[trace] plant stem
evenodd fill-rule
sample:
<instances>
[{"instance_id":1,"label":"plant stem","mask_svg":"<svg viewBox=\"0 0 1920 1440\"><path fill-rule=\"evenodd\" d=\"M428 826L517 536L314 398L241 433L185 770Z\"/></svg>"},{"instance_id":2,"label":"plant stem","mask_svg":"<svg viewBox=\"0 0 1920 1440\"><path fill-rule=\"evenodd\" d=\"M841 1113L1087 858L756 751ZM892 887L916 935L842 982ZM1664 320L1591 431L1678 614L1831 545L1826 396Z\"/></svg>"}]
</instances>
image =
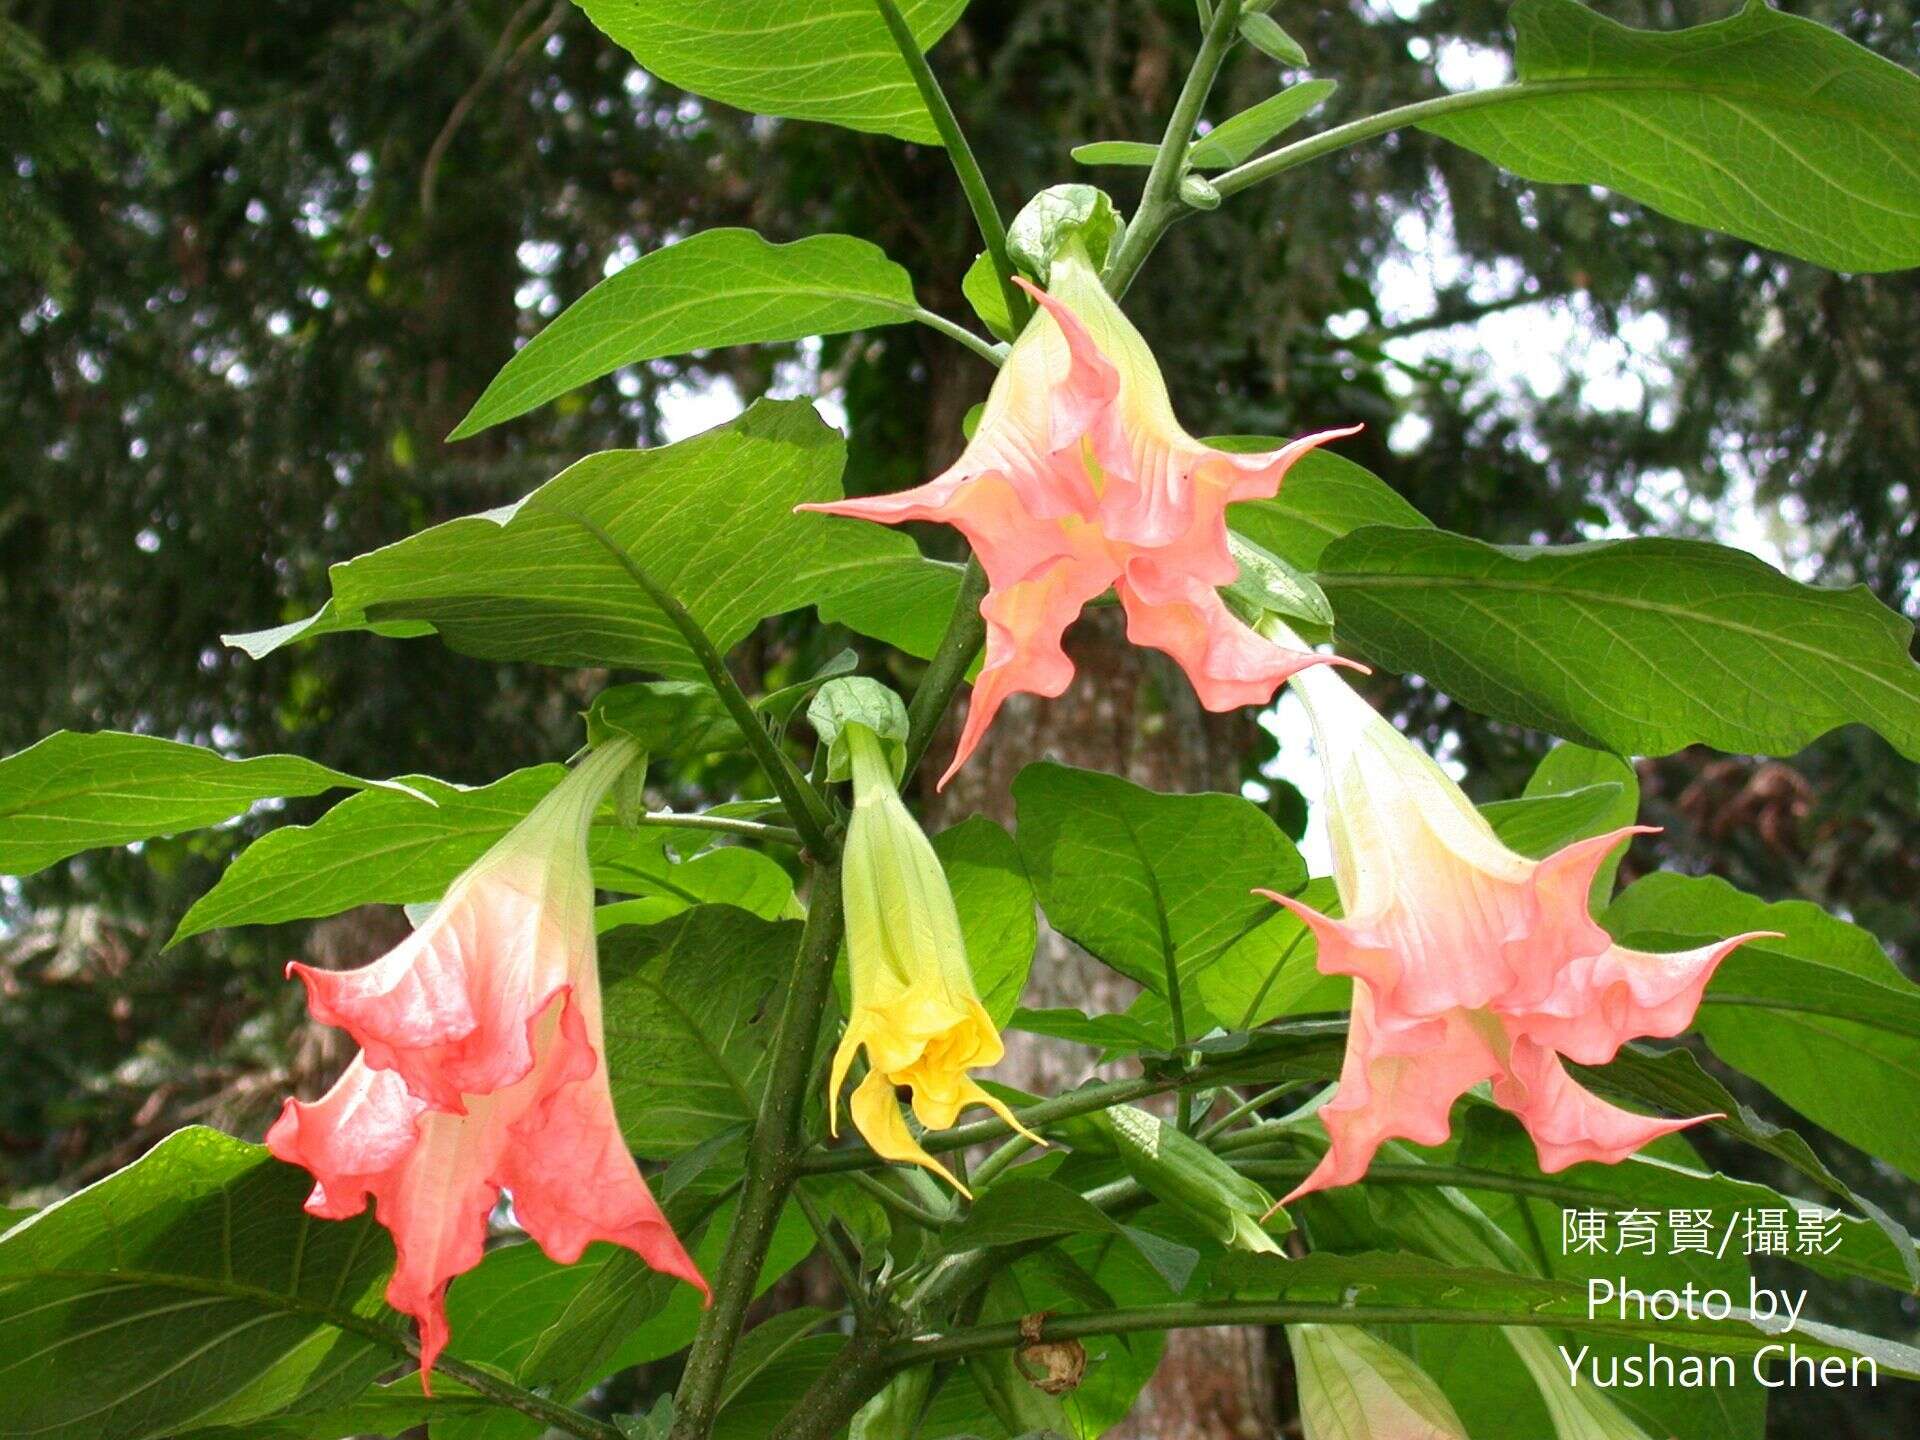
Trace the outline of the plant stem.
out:
<instances>
[{"instance_id":1,"label":"plant stem","mask_svg":"<svg viewBox=\"0 0 1920 1440\"><path fill-rule=\"evenodd\" d=\"M747 1153L744 1183L714 1287L713 1303L701 1320L676 1397L676 1416L670 1440L708 1440L717 1411L732 1355L781 1211L792 1189L802 1145L801 1125L820 1019L831 993L832 976L842 930L842 905L838 859L829 860L816 868L797 962L789 983L769 1063L765 1089Z\"/></svg>"},{"instance_id":2,"label":"plant stem","mask_svg":"<svg viewBox=\"0 0 1920 1440\"><path fill-rule=\"evenodd\" d=\"M1619 77L1572 77L1564 79L1532 80L1508 85L1442 96L1402 106L1340 125L1262 155L1213 177L1214 186L1224 198L1325 155L1379 135L1445 115L1546 94L1609 89L1673 89L1672 82L1660 82L1649 77L1635 82Z\"/></svg>"},{"instance_id":3,"label":"plant stem","mask_svg":"<svg viewBox=\"0 0 1920 1440\"><path fill-rule=\"evenodd\" d=\"M857 1328L823 1375L807 1390L796 1405L771 1434L770 1440L828 1440L843 1433L856 1411L884 1385L891 1370L888 1359L889 1347L885 1336L871 1329Z\"/></svg>"},{"instance_id":4,"label":"plant stem","mask_svg":"<svg viewBox=\"0 0 1920 1440\"><path fill-rule=\"evenodd\" d=\"M910 1222L936 1233L950 1223L950 1218L938 1214L908 1197L902 1195L880 1180L862 1170L854 1169L845 1172L846 1178L881 1204Z\"/></svg>"},{"instance_id":5,"label":"plant stem","mask_svg":"<svg viewBox=\"0 0 1920 1440\"><path fill-rule=\"evenodd\" d=\"M510 1408L541 1422L546 1426L586 1440L624 1440L617 1428L550 1399L522 1388L490 1372L444 1355L436 1363L435 1370L503 1406Z\"/></svg>"},{"instance_id":6,"label":"plant stem","mask_svg":"<svg viewBox=\"0 0 1920 1440\"><path fill-rule=\"evenodd\" d=\"M1559 1328L1584 1325L1579 1314L1472 1310L1443 1307L1353 1305L1339 1302L1257 1302L1174 1303L1045 1318L1037 1327L1037 1335L1022 1334L1023 1321L990 1325L896 1342L885 1353L889 1372L1024 1344L1036 1339L1047 1343L1158 1330L1306 1323L1368 1325L1448 1323ZM1587 1322L1590 1327L1604 1331L1615 1327Z\"/></svg>"},{"instance_id":7,"label":"plant stem","mask_svg":"<svg viewBox=\"0 0 1920 1440\"><path fill-rule=\"evenodd\" d=\"M985 177L951 107L920 46L894 0L874 0L878 10L917 87L945 147L979 229L1000 285L1013 333L1017 334L1031 314L1031 306L1026 296L1013 282L1013 268L1008 254L1006 230Z\"/></svg>"},{"instance_id":8,"label":"plant stem","mask_svg":"<svg viewBox=\"0 0 1920 1440\"><path fill-rule=\"evenodd\" d=\"M986 626L978 608L988 589L986 574L977 557L970 557L963 572L948 626L908 706L909 730L901 785L903 789L923 758L954 695L983 643Z\"/></svg>"},{"instance_id":9,"label":"plant stem","mask_svg":"<svg viewBox=\"0 0 1920 1440\"><path fill-rule=\"evenodd\" d=\"M997 369L1003 364L1005 354L991 342L981 338L957 323L917 305L911 313L915 320L971 350Z\"/></svg>"},{"instance_id":10,"label":"plant stem","mask_svg":"<svg viewBox=\"0 0 1920 1440\"><path fill-rule=\"evenodd\" d=\"M650 812L636 818L633 822L638 825L719 832L775 843L797 846L803 844L801 835L795 829L728 817L663 811Z\"/></svg>"},{"instance_id":11,"label":"plant stem","mask_svg":"<svg viewBox=\"0 0 1920 1440\"><path fill-rule=\"evenodd\" d=\"M1104 277L1106 288L1117 298L1122 296L1167 229L1187 211L1178 194L1195 125L1225 57L1235 38L1241 0L1221 0L1210 20L1196 58L1176 102L1158 150L1143 187L1142 198L1119 250L1110 258Z\"/></svg>"},{"instance_id":12,"label":"plant stem","mask_svg":"<svg viewBox=\"0 0 1920 1440\"><path fill-rule=\"evenodd\" d=\"M775 742L726 665L725 660L690 612L631 557L625 548L594 520L575 511L559 512L599 542L682 635L769 780L809 851L823 861L836 853L836 824L824 801Z\"/></svg>"},{"instance_id":13,"label":"plant stem","mask_svg":"<svg viewBox=\"0 0 1920 1440\"><path fill-rule=\"evenodd\" d=\"M830 1218L823 1213L803 1188L796 1185L792 1189L793 1198L813 1231L848 1301L849 1308L857 1315L864 1315L869 1308L869 1298L856 1267L849 1259L832 1231Z\"/></svg>"}]
</instances>

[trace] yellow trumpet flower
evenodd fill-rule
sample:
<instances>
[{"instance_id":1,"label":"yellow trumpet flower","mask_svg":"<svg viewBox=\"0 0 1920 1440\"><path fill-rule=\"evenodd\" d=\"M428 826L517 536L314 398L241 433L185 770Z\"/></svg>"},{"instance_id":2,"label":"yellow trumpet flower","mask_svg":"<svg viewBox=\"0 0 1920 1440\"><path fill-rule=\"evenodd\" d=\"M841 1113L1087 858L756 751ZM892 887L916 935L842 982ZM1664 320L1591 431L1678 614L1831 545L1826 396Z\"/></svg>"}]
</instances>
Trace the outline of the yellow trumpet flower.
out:
<instances>
[{"instance_id":1,"label":"yellow trumpet flower","mask_svg":"<svg viewBox=\"0 0 1920 1440\"><path fill-rule=\"evenodd\" d=\"M1029 1139L1008 1107L972 1080L968 1071L997 1063L1005 1053L1001 1038L976 992L953 897L937 855L900 798L885 747L869 727L849 723L844 730L856 803L844 843L842 884L852 993L852 1013L833 1060L829 1089L831 1128L837 1136L839 1094L855 1053L864 1046L870 1070L849 1102L853 1122L875 1152L890 1160L921 1165L968 1193L949 1170L925 1151L908 1129L895 1094L896 1086L910 1089L913 1112L927 1129L945 1129L968 1105L983 1104Z\"/></svg>"}]
</instances>

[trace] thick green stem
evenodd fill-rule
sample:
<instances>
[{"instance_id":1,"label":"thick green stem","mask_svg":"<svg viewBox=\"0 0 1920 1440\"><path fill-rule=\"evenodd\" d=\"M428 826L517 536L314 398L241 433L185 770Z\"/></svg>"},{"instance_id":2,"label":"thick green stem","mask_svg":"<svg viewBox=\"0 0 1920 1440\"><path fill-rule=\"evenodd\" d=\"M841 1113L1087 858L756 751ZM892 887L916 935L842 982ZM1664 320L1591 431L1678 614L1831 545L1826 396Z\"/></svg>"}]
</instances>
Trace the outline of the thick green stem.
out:
<instances>
[{"instance_id":1,"label":"thick green stem","mask_svg":"<svg viewBox=\"0 0 1920 1440\"><path fill-rule=\"evenodd\" d=\"M1225 57L1234 40L1241 7L1240 0L1221 0L1207 27L1202 44L1176 102L1142 192L1142 198L1119 250L1109 258L1104 277L1106 287L1116 298L1123 295L1140 268L1169 227L1188 210L1178 195L1195 126Z\"/></svg>"},{"instance_id":2,"label":"thick green stem","mask_svg":"<svg viewBox=\"0 0 1920 1440\"><path fill-rule=\"evenodd\" d=\"M987 577L977 557L971 557L965 566L948 627L908 706L909 726L902 786L909 780L922 760L953 697L979 651L986 633L979 606L987 591Z\"/></svg>"},{"instance_id":3,"label":"thick green stem","mask_svg":"<svg viewBox=\"0 0 1920 1440\"><path fill-rule=\"evenodd\" d=\"M883 1387L890 1373L888 1342L884 1336L871 1330L857 1328L822 1376L807 1391L771 1435L770 1440L828 1440L842 1433L860 1407Z\"/></svg>"},{"instance_id":4,"label":"thick green stem","mask_svg":"<svg viewBox=\"0 0 1920 1440\"><path fill-rule=\"evenodd\" d=\"M566 518L597 540L672 623L695 656L768 779L809 850L821 860L835 853L835 822L824 801L768 733L764 723L726 666L725 660L690 612L658 582L598 523L579 512L566 512Z\"/></svg>"},{"instance_id":5,"label":"thick green stem","mask_svg":"<svg viewBox=\"0 0 1920 1440\"><path fill-rule=\"evenodd\" d=\"M951 107L920 46L894 0L874 0L878 10L921 95L968 201L997 277L1014 333L1022 329L1032 310L1026 294L1013 283L1013 268L1008 254L1006 230L985 177Z\"/></svg>"},{"instance_id":6,"label":"thick green stem","mask_svg":"<svg viewBox=\"0 0 1920 1440\"><path fill-rule=\"evenodd\" d=\"M793 1186L803 1142L802 1120L820 1021L828 1001L842 929L839 863L835 860L816 868L798 959L789 984L769 1062L766 1085L747 1155L744 1184L714 1287L714 1299L696 1334L678 1392L672 1440L707 1440L717 1412L731 1358L779 1216Z\"/></svg>"},{"instance_id":7,"label":"thick green stem","mask_svg":"<svg viewBox=\"0 0 1920 1440\"><path fill-rule=\"evenodd\" d=\"M1045 1318L1033 1334L1023 1333L1023 1322L989 1325L897 1342L885 1352L889 1371L1023 1345L1035 1339L1048 1343L1159 1330L1310 1323L1355 1325L1450 1324L1592 1329L1612 1333L1631 1333L1631 1325L1585 1321L1577 1314L1475 1310L1447 1307L1353 1305L1337 1302L1211 1302L1166 1304Z\"/></svg>"},{"instance_id":8,"label":"thick green stem","mask_svg":"<svg viewBox=\"0 0 1920 1440\"><path fill-rule=\"evenodd\" d=\"M1398 107L1326 130L1248 161L1212 178L1215 189L1224 197L1339 150L1386 133L1454 113L1548 94L1622 88L1675 89L1673 82L1649 78L1631 80L1619 77L1580 77L1555 80L1534 80L1486 89L1442 96Z\"/></svg>"}]
</instances>

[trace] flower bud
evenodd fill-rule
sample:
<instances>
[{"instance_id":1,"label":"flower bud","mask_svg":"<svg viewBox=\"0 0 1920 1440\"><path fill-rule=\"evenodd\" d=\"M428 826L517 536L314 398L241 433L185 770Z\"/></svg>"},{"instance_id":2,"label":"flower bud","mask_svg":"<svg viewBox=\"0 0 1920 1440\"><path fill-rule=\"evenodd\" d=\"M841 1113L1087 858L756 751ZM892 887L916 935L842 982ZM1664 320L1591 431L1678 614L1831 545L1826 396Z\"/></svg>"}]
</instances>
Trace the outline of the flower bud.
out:
<instances>
[{"instance_id":1,"label":"flower bud","mask_svg":"<svg viewBox=\"0 0 1920 1440\"><path fill-rule=\"evenodd\" d=\"M1155 1196L1201 1223L1221 1242L1239 1250L1279 1254L1280 1247L1261 1226L1260 1217L1275 1209L1274 1199L1260 1184L1238 1173L1202 1143L1146 1111L1121 1104L1093 1117L1098 1129L1112 1143L1122 1163L1135 1180Z\"/></svg>"}]
</instances>

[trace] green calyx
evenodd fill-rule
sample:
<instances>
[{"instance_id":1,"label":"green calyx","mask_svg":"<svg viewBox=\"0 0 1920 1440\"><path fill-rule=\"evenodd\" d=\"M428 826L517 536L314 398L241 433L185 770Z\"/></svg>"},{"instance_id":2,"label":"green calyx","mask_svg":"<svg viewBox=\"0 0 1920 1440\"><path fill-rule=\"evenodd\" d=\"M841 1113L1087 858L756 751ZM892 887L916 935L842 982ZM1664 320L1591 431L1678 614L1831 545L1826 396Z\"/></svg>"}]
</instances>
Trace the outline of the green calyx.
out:
<instances>
[{"instance_id":1,"label":"green calyx","mask_svg":"<svg viewBox=\"0 0 1920 1440\"><path fill-rule=\"evenodd\" d=\"M1082 184L1063 184L1043 190L1026 203L1008 229L1008 252L1017 265L1044 286L1049 283L1053 262L1069 245L1078 243L1096 269L1105 265L1108 256L1124 239L1126 223L1108 195L1095 187Z\"/></svg>"}]
</instances>

